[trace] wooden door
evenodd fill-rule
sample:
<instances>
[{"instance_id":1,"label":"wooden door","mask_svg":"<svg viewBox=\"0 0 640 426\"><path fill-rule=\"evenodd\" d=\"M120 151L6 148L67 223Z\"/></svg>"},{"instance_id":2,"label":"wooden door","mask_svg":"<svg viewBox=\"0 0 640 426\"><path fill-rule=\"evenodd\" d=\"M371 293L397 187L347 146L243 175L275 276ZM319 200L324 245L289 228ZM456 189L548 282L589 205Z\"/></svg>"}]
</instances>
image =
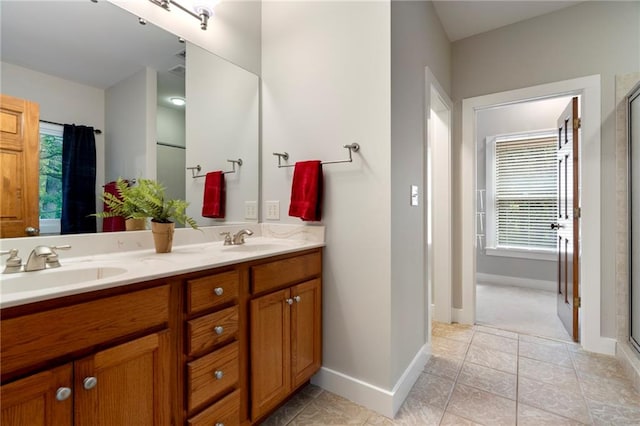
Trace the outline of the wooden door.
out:
<instances>
[{"instance_id":1,"label":"wooden door","mask_svg":"<svg viewBox=\"0 0 640 426\"><path fill-rule=\"evenodd\" d=\"M551 224L552 229L558 229L557 240L558 272L557 277L558 288L557 303L557 313L568 332L575 342L579 340L579 329L578 310L580 306L579 279L579 219L580 215L579 190L579 133L580 121L578 117L578 98L574 97L558 120L558 152L557 156L558 172L558 206L557 223Z\"/></svg>"},{"instance_id":2,"label":"wooden door","mask_svg":"<svg viewBox=\"0 0 640 426\"><path fill-rule=\"evenodd\" d=\"M0 191L0 238L27 236L26 227L39 228L39 106L35 103L5 95L0 95L0 172L1 176Z\"/></svg>"},{"instance_id":3,"label":"wooden door","mask_svg":"<svg viewBox=\"0 0 640 426\"><path fill-rule=\"evenodd\" d=\"M145 426L170 425L170 392L169 383L170 355L169 332L165 331L140 338L100 352L74 363L75 391L75 426L123 426L128 425Z\"/></svg>"},{"instance_id":4,"label":"wooden door","mask_svg":"<svg viewBox=\"0 0 640 426\"><path fill-rule=\"evenodd\" d=\"M321 367L321 320L321 279L315 279L292 287L291 294L293 301L291 316L291 353L292 387L296 388L308 380Z\"/></svg>"},{"instance_id":5,"label":"wooden door","mask_svg":"<svg viewBox=\"0 0 640 426\"><path fill-rule=\"evenodd\" d=\"M0 404L1 410L0 425L5 426L71 426L73 410L72 379L72 367L70 363L69 364L36 374L9 384L4 385L0 388L1 400Z\"/></svg>"},{"instance_id":6,"label":"wooden door","mask_svg":"<svg viewBox=\"0 0 640 426\"><path fill-rule=\"evenodd\" d=\"M290 318L293 301L290 297L290 290L285 289L251 300L250 305L250 335L251 379L251 413L254 420L258 418L274 407L287 396L291 388L290 328Z\"/></svg>"}]
</instances>

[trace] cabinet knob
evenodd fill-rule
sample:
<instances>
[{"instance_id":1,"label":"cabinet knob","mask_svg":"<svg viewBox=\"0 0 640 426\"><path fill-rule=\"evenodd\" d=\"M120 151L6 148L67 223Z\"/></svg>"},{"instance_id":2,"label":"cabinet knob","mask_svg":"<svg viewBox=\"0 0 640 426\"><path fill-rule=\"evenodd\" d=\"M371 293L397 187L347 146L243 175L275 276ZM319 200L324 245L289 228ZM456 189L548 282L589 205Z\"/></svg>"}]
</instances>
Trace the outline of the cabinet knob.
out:
<instances>
[{"instance_id":1,"label":"cabinet knob","mask_svg":"<svg viewBox=\"0 0 640 426\"><path fill-rule=\"evenodd\" d=\"M219 296L223 295L224 291L222 287L218 287L214 289L214 293L218 296Z\"/></svg>"},{"instance_id":2,"label":"cabinet knob","mask_svg":"<svg viewBox=\"0 0 640 426\"><path fill-rule=\"evenodd\" d=\"M299 296L295 296L294 299L298 304L301 300L301 297Z\"/></svg>"},{"instance_id":3,"label":"cabinet knob","mask_svg":"<svg viewBox=\"0 0 640 426\"><path fill-rule=\"evenodd\" d=\"M224 376L224 375L223 371L219 370L216 370L214 373L214 375L217 380L221 380Z\"/></svg>"},{"instance_id":4,"label":"cabinet knob","mask_svg":"<svg viewBox=\"0 0 640 426\"><path fill-rule=\"evenodd\" d=\"M216 422L215 425L216 426L225 426L224 423L220 422Z\"/></svg>"},{"instance_id":5,"label":"cabinet knob","mask_svg":"<svg viewBox=\"0 0 640 426\"><path fill-rule=\"evenodd\" d=\"M222 334L224 330L222 326L216 326L215 328L214 326L214 331L217 335L221 335Z\"/></svg>"},{"instance_id":6,"label":"cabinet knob","mask_svg":"<svg viewBox=\"0 0 640 426\"><path fill-rule=\"evenodd\" d=\"M55 396L57 401L63 401L67 399L71 396L72 390L71 392L71 388L67 387L61 387L57 389Z\"/></svg>"},{"instance_id":7,"label":"cabinet knob","mask_svg":"<svg viewBox=\"0 0 640 426\"><path fill-rule=\"evenodd\" d=\"M289 298L287 299L285 299L285 301L288 305L292 305L293 303L293 299Z\"/></svg>"},{"instance_id":8,"label":"cabinet knob","mask_svg":"<svg viewBox=\"0 0 640 426\"><path fill-rule=\"evenodd\" d=\"M84 389L89 390L94 388L97 384L97 378L95 377L86 377L83 381L83 385Z\"/></svg>"}]
</instances>

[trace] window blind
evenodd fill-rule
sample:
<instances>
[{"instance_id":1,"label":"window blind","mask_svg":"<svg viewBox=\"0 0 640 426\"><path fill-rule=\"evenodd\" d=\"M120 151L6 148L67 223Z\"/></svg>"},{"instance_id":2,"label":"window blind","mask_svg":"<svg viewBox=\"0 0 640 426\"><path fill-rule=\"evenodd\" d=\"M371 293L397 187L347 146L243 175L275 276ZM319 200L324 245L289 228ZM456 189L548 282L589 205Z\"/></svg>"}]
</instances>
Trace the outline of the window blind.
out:
<instances>
[{"instance_id":1,"label":"window blind","mask_svg":"<svg viewBox=\"0 0 640 426\"><path fill-rule=\"evenodd\" d=\"M553 136L534 139L504 140L496 139L495 150L495 179L496 241L498 247L508 247L534 249L554 249L556 245L556 232L550 229L550 223L555 222L557 211L557 183L556 140Z\"/></svg>"}]
</instances>

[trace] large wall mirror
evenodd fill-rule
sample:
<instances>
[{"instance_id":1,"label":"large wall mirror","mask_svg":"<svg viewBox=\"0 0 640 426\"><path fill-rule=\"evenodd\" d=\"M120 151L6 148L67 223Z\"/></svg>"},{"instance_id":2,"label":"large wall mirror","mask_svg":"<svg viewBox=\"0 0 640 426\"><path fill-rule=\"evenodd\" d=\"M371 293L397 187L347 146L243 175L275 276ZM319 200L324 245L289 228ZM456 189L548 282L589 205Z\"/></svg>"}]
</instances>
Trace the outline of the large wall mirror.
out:
<instances>
[{"instance_id":1,"label":"large wall mirror","mask_svg":"<svg viewBox=\"0 0 640 426\"><path fill-rule=\"evenodd\" d=\"M101 194L104 184L117 179L156 178L167 187L169 196L190 201L189 213L201 226L253 220L245 218L245 203L259 200L258 132L259 94L257 76L217 56L150 23L142 25L136 16L109 2L71 1L3 1L1 19L1 70L0 93L35 102L39 105L40 120L56 123L92 126L103 133L96 135L96 195ZM226 187L226 214L224 219L208 219L201 216L204 185L204 177L195 177L187 168L200 166L200 176L210 171L236 171L225 175ZM40 189L41 201L62 189L52 183ZM171 98L184 98L187 105L174 105ZM48 221L43 221L43 233L47 233ZM242 159L242 166L227 161ZM103 204L97 199L98 212Z\"/></svg>"},{"instance_id":2,"label":"large wall mirror","mask_svg":"<svg viewBox=\"0 0 640 426\"><path fill-rule=\"evenodd\" d=\"M630 340L634 347L640 352L640 84L628 96L629 155L629 210L630 242L629 246L630 298Z\"/></svg>"}]
</instances>

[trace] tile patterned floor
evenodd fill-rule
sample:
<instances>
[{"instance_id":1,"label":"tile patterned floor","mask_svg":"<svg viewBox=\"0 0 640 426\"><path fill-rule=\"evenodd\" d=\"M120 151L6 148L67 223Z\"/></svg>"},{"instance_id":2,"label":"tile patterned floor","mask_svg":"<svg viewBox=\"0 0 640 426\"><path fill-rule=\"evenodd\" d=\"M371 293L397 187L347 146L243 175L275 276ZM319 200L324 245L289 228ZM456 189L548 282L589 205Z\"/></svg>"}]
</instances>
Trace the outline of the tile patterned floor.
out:
<instances>
[{"instance_id":1,"label":"tile patterned floor","mask_svg":"<svg viewBox=\"0 0 640 426\"><path fill-rule=\"evenodd\" d=\"M310 384L267 419L263 424L268 426L299 425L398 425L417 426L440 425L517 425L521 426L598 425L640 425L640 394L636 391L615 358L586 352L574 344L505 331L483 326L468 326L433 323L432 355L395 419L390 419Z\"/></svg>"}]
</instances>

